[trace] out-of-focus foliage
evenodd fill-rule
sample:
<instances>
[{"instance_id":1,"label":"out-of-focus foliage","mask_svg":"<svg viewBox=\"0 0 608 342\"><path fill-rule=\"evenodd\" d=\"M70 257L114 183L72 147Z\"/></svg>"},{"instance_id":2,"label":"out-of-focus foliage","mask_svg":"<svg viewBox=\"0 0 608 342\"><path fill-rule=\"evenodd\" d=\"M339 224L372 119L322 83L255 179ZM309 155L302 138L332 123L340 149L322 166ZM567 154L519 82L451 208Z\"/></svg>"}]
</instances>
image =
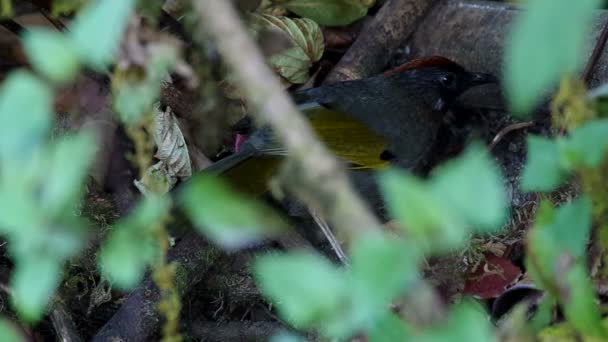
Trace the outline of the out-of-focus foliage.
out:
<instances>
[{"instance_id":1,"label":"out-of-focus foliage","mask_svg":"<svg viewBox=\"0 0 608 342\"><path fill-rule=\"evenodd\" d=\"M528 141L529 151L528 162L523 174L522 185L524 189L532 191L552 191L561 184L571 172L584 168L591 168L598 167L603 159L608 149L608 120L604 119L586 123L572 131L569 136L553 140L536 136L529 136Z\"/></svg>"},{"instance_id":2,"label":"out-of-focus foliage","mask_svg":"<svg viewBox=\"0 0 608 342\"><path fill-rule=\"evenodd\" d=\"M154 195L149 195L144 198L129 216L119 221L113 228L102 248L99 258L100 267L106 277L122 288L131 288L139 283L147 266L158 260L158 253L157 242L153 233L158 226L166 219L170 205L168 199Z\"/></svg>"},{"instance_id":3,"label":"out-of-focus foliage","mask_svg":"<svg viewBox=\"0 0 608 342\"><path fill-rule=\"evenodd\" d=\"M514 114L527 115L540 101L543 95L556 86L562 75L573 74L579 71L587 55L583 49L590 31L590 24L593 20L593 11L599 7L601 0L581 0L577 1L563 0L532 0L526 2L526 10L516 20L506 45L504 58L505 64L503 78L510 106Z\"/></svg>"},{"instance_id":4,"label":"out-of-focus foliage","mask_svg":"<svg viewBox=\"0 0 608 342\"><path fill-rule=\"evenodd\" d=\"M446 163L436 170L431 180L425 182L411 175L395 170L386 173L380 180L390 211L398 220L408 237L417 246L428 252L442 252L460 246L472 232L489 232L499 227L505 217L506 199L499 170L487 154L479 145L473 145L460 158ZM475 193L475 196L462 195Z\"/></svg>"},{"instance_id":5,"label":"out-of-focus foliage","mask_svg":"<svg viewBox=\"0 0 608 342\"><path fill-rule=\"evenodd\" d=\"M598 227L596 246L606 253L605 233L605 197L599 185L608 182L605 161L607 149L608 124L605 119L598 119L599 115L595 100L602 95L603 86L586 96L584 87L571 80L574 74L579 71L586 55L584 48L594 16L593 10L601 4L600 0L588 0L573 2L562 0L529 0L527 9L516 22L506 48L504 78L509 101L513 110L520 114L528 113L563 76L560 88L551 106L553 121L565 135L552 139L536 136L528 137L528 161L522 176L522 188L532 191L551 191L562 185L572 174L574 181L580 181L585 194L556 208L547 202L542 202L536 215L534 226L528 235L526 262L527 268L534 281L558 302L569 324L577 330L578 336L599 340L605 340L607 332L600 320L601 316L595 289L587 268L586 254L592 224L596 223Z\"/></svg>"},{"instance_id":6,"label":"out-of-focus foliage","mask_svg":"<svg viewBox=\"0 0 608 342\"><path fill-rule=\"evenodd\" d=\"M21 71L12 74L6 79L0 91L1 154L0 192L1 214L0 230L9 239L9 249L15 258L16 268L11 280L13 290L12 299L17 310L23 318L34 321L40 318L60 279L64 262L80 250L86 237L85 222L74 214L78 209L81 191L85 176L96 152L96 145L92 136L86 133L50 140L52 117L52 84L48 84L27 72ZM65 82L74 77L81 64L101 69L112 59L129 16L133 9L134 1L96 1L81 12L70 32L64 35L43 29L32 30L24 38L24 46L34 68L53 82Z\"/></svg>"},{"instance_id":7,"label":"out-of-focus foliage","mask_svg":"<svg viewBox=\"0 0 608 342\"><path fill-rule=\"evenodd\" d=\"M566 317L579 331L586 335L606 338L606 332L602 326L600 313L594 289L586 271L585 260L585 251L591 228L591 202L584 197L555 209L549 204L544 201L537 215L535 224L528 237L529 247L527 258L527 269L538 285L544 288L561 303Z\"/></svg>"},{"instance_id":8,"label":"out-of-focus foliage","mask_svg":"<svg viewBox=\"0 0 608 342\"><path fill-rule=\"evenodd\" d=\"M203 174L195 177L189 181L181 196L184 208L198 229L218 244L229 249L245 247L264 239L276 236L286 231L287 223L269 207L263 203L248 197L233 190L225 181L218 177L210 175Z\"/></svg>"},{"instance_id":9,"label":"out-of-focus foliage","mask_svg":"<svg viewBox=\"0 0 608 342\"><path fill-rule=\"evenodd\" d=\"M405 242L380 233L361 237L352 248L352 267L346 270L333 265L320 256L306 253L277 254L260 257L253 266L261 289L278 307L280 312L290 323L299 328L315 328L321 331L323 335L330 337L344 338L359 330L373 329L376 325L387 313L386 304L413 284L418 279L417 270L418 259L414 250Z\"/></svg>"},{"instance_id":10,"label":"out-of-focus foliage","mask_svg":"<svg viewBox=\"0 0 608 342\"><path fill-rule=\"evenodd\" d=\"M0 336L2 336L3 341L8 342L20 342L25 341L25 339L17 333L17 332L12 325L5 320L0 320Z\"/></svg>"},{"instance_id":11,"label":"out-of-focus foliage","mask_svg":"<svg viewBox=\"0 0 608 342\"><path fill-rule=\"evenodd\" d=\"M95 145L91 136L83 133L73 137L64 137L56 141L50 142L51 102L50 90L43 82L26 72L17 72L8 77L0 91L0 128L3 137L0 157L2 168L0 175L0 230L10 240L9 249L16 259L16 269L10 283L14 290L13 299L17 309L24 318L37 321L57 285L64 261L78 252L84 237L82 222L72 213L77 209L80 192L87 170L95 152Z\"/></svg>"}]
</instances>

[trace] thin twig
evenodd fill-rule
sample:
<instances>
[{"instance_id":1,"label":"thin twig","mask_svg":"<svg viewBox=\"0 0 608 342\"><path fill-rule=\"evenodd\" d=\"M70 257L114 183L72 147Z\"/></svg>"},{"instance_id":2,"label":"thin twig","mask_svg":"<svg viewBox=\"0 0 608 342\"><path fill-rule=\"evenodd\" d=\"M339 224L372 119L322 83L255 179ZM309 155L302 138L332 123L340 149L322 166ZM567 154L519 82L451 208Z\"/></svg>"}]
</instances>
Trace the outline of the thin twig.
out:
<instances>
[{"instance_id":1,"label":"thin twig","mask_svg":"<svg viewBox=\"0 0 608 342\"><path fill-rule=\"evenodd\" d=\"M318 226L330 244L330 245L338 258L344 265L349 265L348 258L334 234L325 219L324 219L313 209L309 208L308 210L315 222Z\"/></svg>"},{"instance_id":2,"label":"thin twig","mask_svg":"<svg viewBox=\"0 0 608 342\"><path fill-rule=\"evenodd\" d=\"M515 123L507 126L500 130L492 140L488 148L489 150L493 150L500 141L508 134L514 131L530 127L534 125L536 123L533 121L527 121L525 122Z\"/></svg>"},{"instance_id":3,"label":"thin twig","mask_svg":"<svg viewBox=\"0 0 608 342\"><path fill-rule=\"evenodd\" d=\"M308 206L323 209L322 216L327 218L343 241L349 242L361 232L379 229L380 223L354 190L344 169L317 138L309 124L298 111L292 101L284 91L278 79L267 65L260 51L248 34L237 12L230 1L220 0L193 1L194 12L202 19L199 34L208 36L214 40L218 51L234 74L236 80L252 107L254 116L264 124L269 124L289 152L290 158L288 165L289 177L288 188Z\"/></svg>"}]
</instances>

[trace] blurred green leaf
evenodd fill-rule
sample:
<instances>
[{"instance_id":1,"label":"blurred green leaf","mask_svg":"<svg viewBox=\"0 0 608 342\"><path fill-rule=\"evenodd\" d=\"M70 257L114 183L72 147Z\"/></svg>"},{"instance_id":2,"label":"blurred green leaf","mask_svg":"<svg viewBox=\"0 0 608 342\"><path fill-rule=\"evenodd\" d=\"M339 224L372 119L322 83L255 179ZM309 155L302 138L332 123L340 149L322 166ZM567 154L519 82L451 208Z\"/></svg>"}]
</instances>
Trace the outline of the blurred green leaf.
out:
<instances>
[{"instance_id":1,"label":"blurred green leaf","mask_svg":"<svg viewBox=\"0 0 608 342\"><path fill-rule=\"evenodd\" d=\"M575 163L573 164L589 167L597 167L603 159L608 149L608 119L604 119L586 122L572 131L569 137L567 138L563 148L562 154L574 155Z\"/></svg>"},{"instance_id":2,"label":"blurred green leaf","mask_svg":"<svg viewBox=\"0 0 608 342\"><path fill-rule=\"evenodd\" d=\"M474 225L476 231L493 231L502 225L506 215L507 201L501 174L496 164L491 158L484 147L478 144L473 144L459 157L443 164L432 174L431 187L437 197L441 198L446 204L464 218L468 224Z\"/></svg>"},{"instance_id":3,"label":"blurred green leaf","mask_svg":"<svg viewBox=\"0 0 608 342\"><path fill-rule=\"evenodd\" d=\"M230 249L243 247L267 238L275 236L287 230L288 226L284 220L269 207L254 199L232 190L228 184L217 176L202 174L192 178L186 186L181 196L183 206L187 214L199 230L222 247Z\"/></svg>"},{"instance_id":4,"label":"blurred green leaf","mask_svg":"<svg viewBox=\"0 0 608 342\"><path fill-rule=\"evenodd\" d=\"M254 15L263 29L276 29L285 33L292 45L291 47L284 50L271 56L269 60L270 65L284 78L291 83L298 84L306 82L310 78L309 73L310 67L322 57L324 49L324 39L319 25L310 19L302 18L275 17L271 15L264 14L260 15Z\"/></svg>"},{"instance_id":5,"label":"blurred green leaf","mask_svg":"<svg viewBox=\"0 0 608 342\"><path fill-rule=\"evenodd\" d=\"M121 288L128 289L135 287L142 278L147 266L154 261L158 251L156 242L151 234L146 234L143 232L135 232L124 226L119 225L114 227L112 232L108 238L99 256L100 267L107 278Z\"/></svg>"},{"instance_id":6,"label":"blurred green leaf","mask_svg":"<svg viewBox=\"0 0 608 342\"><path fill-rule=\"evenodd\" d=\"M539 102L543 95L557 84L563 74L575 74L585 60L586 53L584 49L593 19L594 10L600 5L601 0L533 0L528 2L526 10L522 12L515 22L505 48L505 56L504 81L510 106L514 114L524 115L529 113Z\"/></svg>"},{"instance_id":7,"label":"blurred green leaf","mask_svg":"<svg viewBox=\"0 0 608 342\"><path fill-rule=\"evenodd\" d=\"M4 319L0 319L0 336L2 336L2 341L5 342L25 342L25 340L22 335L19 334L14 326L8 321Z\"/></svg>"},{"instance_id":8,"label":"blurred green leaf","mask_svg":"<svg viewBox=\"0 0 608 342\"><path fill-rule=\"evenodd\" d=\"M556 188L565 180L567 173L562 167L561 160L560 150L556 142L546 138L538 136L530 136L527 138L528 144L528 153L527 162L524 169L522 177L522 188L527 191L550 191Z\"/></svg>"},{"instance_id":9,"label":"blurred green leaf","mask_svg":"<svg viewBox=\"0 0 608 342\"><path fill-rule=\"evenodd\" d=\"M379 324L386 325L386 329L391 329L390 335L402 332L401 327L394 327L386 316L388 307L392 301L407 290L415 281L419 279L418 266L422 259L421 251L414 245L389 234L381 232L374 232L357 237L351 248L351 267L348 271L349 281L349 291L352 303L347 314L343 315L344 327L339 327L346 331L377 330Z\"/></svg>"},{"instance_id":10,"label":"blurred green leaf","mask_svg":"<svg viewBox=\"0 0 608 342\"><path fill-rule=\"evenodd\" d=\"M382 173L380 179L381 188L390 213L399 222L400 227L404 229L408 237L412 241L425 252L446 250L462 244L467 236L465 224L459 216L454 217L448 207L428 189L428 185L414 176L400 170L393 169Z\"/></svg>"},{"instance_id":11,"label":"blurred green leaf","mask_svg":"<svg viewBox=\"0 0 608 342\"><path fill-rule=\"evenodd\" d=\"M465 301L454 306L450 311L449 316L444 324L429 329L419 335L415 335L415 341L426 342L439 342L456 341L479 342L485 342L498 341L493 332L492 326L484 309L473 303Z\"/></svg>"},{"instance_id":12,"label":"blurred green leaf","mask_svg":"<svg viewBox=\"0 0 608 342\"><path fill-rule=\"evenodd\" d=\"M11 280L11 286L13 289L13 302L21 317L31 322L39 320L45 312L45 307L48 303L60 280L61 268L61 264L53 258L30 257L26 255L21 255L17 262L17 266Z\"/></svg>"},{"instance_id":13,"label":"blurred green leaf","mask_svg":"<svg viewBox=\"0 0 608 342\"><path fill-rule=\"evenodd\" d=\"M373 5L375 1L363 0L273 0L274 3L282 5L292 12L302 17L309 18L322 25L331 26L340 26L347 25L366 15L369 7Z\"/></svg>"},{"instance_id":14,"label":"blurred green leaf","mask_svg":"<svg viewBox=\"0 0 608 342\"><path fill-rule=\"evenodd\" d=\"M548 202L543 202L537 213L534 225L528 236L529 242L529 247L533 255L535 262L535 269L539 269L543 272L552 272L556 271L555 264L564 252L573 258L578 259L582 258L585 252L588 239L591 227L591 204L588 198L582 197L563 205L555 210Z\"/></svg>"},{"instance_id":15,"label":"blurred green leaf","mask_svg":"<svg viewBox=\"0 0 608 342\"><path fill-rule=\"evenodd\" d=\"M77 17L72 26L68 36L76 49L82 61L97 71L104 71L108 63L110 63L122 40L122 36L127 26L128 20L135 7L136 0L93 0L84 8L79 12Z\"/></svg>"},{"instance_id":16,"label":"blurred green leaf","mask_svg":"<svg viewBox=\"0 0 608 342\"><path fill-rule=\"evenodd\" d=\"M384 315L380 316L376 321L373 327L367 331L368 341L373 342L382 342L405 341L409 341L411 337L409 330L404 321L397 316L393 312L386 310Z\"/></svg>"},{"instance_id":17,"label":"blurred green leaf","mask_svg":"<svg viewBox=\"0 0 608 342\"><path fill-rule=\"evenodd\" d=\"M408 239L423 250L437 252L449 250L461 246L469 234L475 232L488 232L499 228L505 216L506 196L498 168L485 152L475 145L466 150L463 155L439 168L428 182L422 181L402 171L390 170L381 175L380 183L389 211L399 222L408 235Z\"/></svg>"},{"instance_id":18,"label":"blurred green leaf","mask_svg":"<svg viewBox=\"0 0 608 342\"><path fill-rule=\"evenodd\" d=\"M52 92L46 85L27 71L16 71L9 75L0 89L0 157L3 162L21 158L27 156L45 140L50 132L51 124Z\"/></svg>"},{"instance_id":19,"label":"blurred green leaf","mask_svg":"<svg viewBox=\"0 0 608 342\"><path fill-rule=\"evenodd\" d=\"M597 167L605 156L608 149L608 120L602 119L587 122L573 130L569 137L562 137L552 140L543 137L533 136L528 136L528 161L525 167L522 178L522 189L529 191L550 191L556 189L566 178L572 172L581 167Z\"/></svg>"},{"instance_id":20,"label":"blurred green leaf","mask_svg":"<svg viewBox=\"0 0 608 342\"><path fill-rule=\"evenodd\" d=\"M131 124L139 122L146 113L152 113L155 104L158 100L163 79L168 73L173 64L176 57L176 52L169 49L164 49L162 53L158 53L151 58L146 65L144 76L137 69L133 71L127 70L123 76L113 78L113 104L120 118L124 123Z\"/></svg>"},{"instance_id":21,"label":"blurred green leaf","mask_svg":"<svg viewBox=\"0 0 608 342\"><path fill-rule=\"evenodd\" d=\"M341 316L344 312L344 306L348 299L348 282L344 272L318 255L301 252L296 252L288 254L269 254L256 258L254 265L254 273L259 289L266 296L276 305L282 317L298 328L306 328L321 327L325 330L331 330L333 325L339 322Z\"/></svg>"},{"instance_id":22,"label":"blurred green leaf","mask_svg":"<svg viewBox=\"0 0 608 342\"><path fill-rule=\"evenodd\" d=\"M154 262L158 254L158 243L153 232L163 220L167 217L170 204L168 198L152 195L144 197L138 205L129 216L123 219L116 224L103 246L98 261L103 274L121 288L131 288L137 285L143 276L147 266Z\"/></svg>"},{"instance_id":23,"label":"blurred green leaf","mask_svg":"<svg viewBox=\"0 0 608 342\"><path fill-rule=\"evenodd\" d=\"M356 314L361 315L363 321L372 322L377 316L379 311L384 311L391 300L401 293L409 286L418 279L418 266L422 256L416 249L416 247L396 237L387 235L383 233L370 233L356 239L352 246L351 265L349 272L352 278L350 284L356 303Z\"/></svg>"},{"instance_id":24,"label":"blurred green leaf","mask_svg":"<svg viewBox=\"0 0 608 342\"><path fill-rule=\"evenodd\" d=\"M526 260L527 269L534 282L546 290L562 304L566 317L580 332L603 337L605 333L601 325L601 318L594 289L591 283L585 267L585 252L591 229L591 201L584 196L554 209L547 202L543 202L537 214L536 221L528 236L528 254Z\"/></svg>"},{"instance_id":25,"label":"blurred green leaf","mask_svg":"<svg viewBox=\"0 0 608 342\"><path fill-rule=\"evenodd\" d=\"M567 272L565 282L569 290L563 301L564 314L568 320L577 330L587 336L602 337L605 341L608 337L607 332L602 324L600 308L597 304L598 300L594 286L585 267L584 263L577 263Z\"/></svg>"},{"instance_id":26,"label":"blurred green leaf","mask_svg":"<svg viewBox=\"0 0 608 342\"><path fill-rule=\"evenodd\" d=\"M537 307L536 311L534 315L529 321L528 326L531 328L532 332L537 333L547 326L553 321L554 315L554 309L556 305L556 299L550 296L544 296L540 301Z\"/></svg>"},{"instance_id":27,"label":"blurred green leaf","mask_svg":"<svg viewBox=\"0 0 608 342\"><path fill-rule=\"evenodd\" d=\"M45 184L40 198L41 204L47 213L54 213L68 206L70 211L79 198L83 184L89 168L94 158L97 148L95 138L90 134L84 133L74 136L64 136L55 144L49 152L49 161L46 167L46 176L44 179Z\"/></svg>"},{"instance_id":28,"label":"blurred green leaf","mask_svg":"<svg viewBox=\"0 0 608 342\"><path fill-rule=\"evenodd\" d=\"M66 82L74 78L79 68L79 62L77 54L70 41L64 34L43 28L33 28L26 32L23 39L23 45L30 61L35 69L50 79L51 81L59 83Z\"/></svg>"},{"instance_id":29,"label":"blurred green leaf","mask_svg":"<svg viewBox=\"0 0 608 342\"><path fill-rule=\"evenodd\" d=\"M282 332L270 338L270 342L305 342L307 341L303 338L299 336L286 332Z\"/></svg>"}]
</instances>

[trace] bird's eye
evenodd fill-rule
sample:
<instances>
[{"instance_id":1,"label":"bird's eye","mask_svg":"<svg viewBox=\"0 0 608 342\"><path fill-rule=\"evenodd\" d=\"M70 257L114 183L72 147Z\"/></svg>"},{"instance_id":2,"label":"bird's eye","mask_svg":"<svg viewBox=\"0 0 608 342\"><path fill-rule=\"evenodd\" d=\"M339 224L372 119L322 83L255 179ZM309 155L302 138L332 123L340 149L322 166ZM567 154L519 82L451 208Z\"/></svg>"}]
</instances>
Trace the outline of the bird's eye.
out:
<instances>
[{"instance_id":1,"label":"bird's eye","mask_svg":"<svg viewBox=\"0 0 608 342\"><path fill-rule=\"evenodd\" d=\"M455 79L454 75L450 74L444 74L446 75L442 75L439 80L442 86L445 87L452 87L454 84Z\"/></svg>"}]
</instances>

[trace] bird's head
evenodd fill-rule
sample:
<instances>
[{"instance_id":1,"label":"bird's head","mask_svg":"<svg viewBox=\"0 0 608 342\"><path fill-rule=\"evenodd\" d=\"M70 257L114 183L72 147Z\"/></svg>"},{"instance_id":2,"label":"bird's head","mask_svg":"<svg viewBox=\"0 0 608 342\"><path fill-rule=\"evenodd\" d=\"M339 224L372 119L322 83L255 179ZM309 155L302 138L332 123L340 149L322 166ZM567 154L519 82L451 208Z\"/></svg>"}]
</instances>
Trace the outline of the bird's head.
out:
<instances>
[{"instance_id":1,"label":"bird's head","mask_svg":"<svg viewBox=\"0 0 608 342\"><path fill-rule=\"evenodd\" d=\"M407 81L410 85L414 79L414 83L419 85L422 91L419 93L429 96L433 95L433 106L435 110L443 111L449 107L457 97L467 90L472 87L489 83L498 83L497 78L490 74L470 72L458 64L447 58L438 56L434 56L415 59L396 68L386 71L384 75ZM435 92L428 92L429 88Z\"/></svg>"}]
</instances>

